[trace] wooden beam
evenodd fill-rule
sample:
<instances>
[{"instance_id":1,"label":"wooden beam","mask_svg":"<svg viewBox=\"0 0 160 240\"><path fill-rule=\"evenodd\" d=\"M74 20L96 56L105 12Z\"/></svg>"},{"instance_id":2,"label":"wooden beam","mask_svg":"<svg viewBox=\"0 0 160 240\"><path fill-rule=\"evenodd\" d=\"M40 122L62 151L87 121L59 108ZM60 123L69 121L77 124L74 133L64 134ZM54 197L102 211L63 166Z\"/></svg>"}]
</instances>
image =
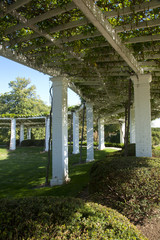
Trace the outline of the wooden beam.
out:
<instances>
[{"instance_id":1,"label":"wooden beam","mask_svg":"<svg viewBox=\"0 0 160 240\"><path fill-rule=\"evenodd\" d=\"M21 54L17 54L17 52L10 50L12 49L8 49L4 48L1 44L0 46L0 56L2 56L9 59L26 66L39 71L52 76L56 76L60 75L60 72L57 71L52 68L46 68L46 67L42 65L38 67L36 63L32 61L32 62L29 61L26 56L25 56Z\"/></svg>"},{"instance_id":2,"label":"wooden beam","mask_svg":"<svg viewBox=\"0 0 160 240\"><path fill-rule=\"evenodd\" d=\"M99 31L95 31L95 32L91 34L92 33L85 34L87 35L81 34L73 36L67 38L67 37L60 38L56 40L48 42L39 46L36 48L49 47L54 45L59 47L61 46L62 48L62 44L69 42L71 42L84 39L98 37L96 36L101 36L101 33ZM23 51L30 51L35 49L36 47L34 46L29 46L31 47L27 47L23 49L21 50ZM48 35L48 34L45 33L44 32L44 37ZM43 36L43 35L42 31L40 36ZM26 39L28 40L28 36ZM34 35L37 36L37 34ZM50 40L49 38L48 40ZM65 52L65 49L64 50Z\"/></svg>"},{"instance_id":3,"label":"wooden beam","mask_svg":"<svg viewBox=\"0 0 160 240\"><path fill-rule=\"evenodd\" d=\"M132 43L137 43L142 42L142 43L146 42L159 41L160 39L160 34L155 35L143 36L131 38L125 41L125 44Z\"/></svg>"},{"instance_id":4,"label":"wooden beam","mask_svg":"<svg viewBox=\"0 0 160 240\"><path fill-rule=\"evenodd\" d=\"M77 27L87 25L89 22L89 20L85 18L75 21L73 21L68 23L59 25L49 29L49 32L52 33L58 32L61 31L66 30Z\"/></svg>"},{"instance_id":5,"label":"wooden beam","mask_svg":"<svg viewBox=\"0 0 160 240\"><path fill-rule=\"evenodd\" d=\"M142 74L143 73L143 69L140 67L139 66L137 61L129 50L129 49L124 46L126 45L123 45L119 37L114 30L111 25L105 17L104 13L97 7L93 1L94 0L73 0L74 2L84 14L92 23L105 38L110 44L118 53L127 63L133 70L134 72L138 74Z\"/></svg>"},{"instance_id":6,"label":"wooden beam","mask_svg":"<svg viewBox=\"0 0 160 240\"><path fill-rule=\"evenodd\" d=\"M10 5L6 8L3 9L2 7L2 12L4 9L4 12L0 13L0 18L4 17L5 15L13 11L14 10L15 10L23 6L31 1L32 0L19 0L15 2Z\"/></svg>"},{"instance_id":7,"label":"wooden beam","mask_svg":"<svg viewBox=\"0 0 160 240\"><path fill-rule=\"evenodd\" d=\"M124 8L111 11L106 12L105 15L106 18L111 18L119 16L128 15L135 13L136 13L144 11L151 9L157 8L160 7L160 1L158 0L154 0L149 2L145 2L141 4L140 4L130 7L128 7Z\"/></svg>"},{"instance_id":8,"label":"wooden beam","mask_svg":"<svg viewBox=\"0 0 160 240\"><path fill-rule=\"evenodd\" d=\"M159 65L156 61L146 61L142 62L139 62L139 65L142 66L154 66L157 67L155 66L160 67L160 63Z\"/></svg>"},{"instance_id":9,"label":"wooden beam","mask_svg":"<svg viewBox=\"0 0 160 240\"><path fill-rule=\"evenodd\" d=\"M22 29L22 28L30 26L28 25L33 25L37 23L53 17L66 12L72 10L76 8L75 4L72 2L68 4L63 8L58 8L51 10L36 17L31 18L31 19L24 21L24 22L17 25L13 26L9 28L8 29L5 33L6 35L18 30Z\"/></svg>"},{"instance_id":10,"label":"wooden beam","mask_svg":"<svg viewBox=\"0 0 160 240\"><path fill-rule=\"evenodd\" d=\"M160 18L158 19L150 20L142 22L140 22L132 24L128 24L120 26L115 27L116 32L118 33L126 31L129 31L137 29L146 28L158 26L160 25Z\"/></svg>"}]
</instances>

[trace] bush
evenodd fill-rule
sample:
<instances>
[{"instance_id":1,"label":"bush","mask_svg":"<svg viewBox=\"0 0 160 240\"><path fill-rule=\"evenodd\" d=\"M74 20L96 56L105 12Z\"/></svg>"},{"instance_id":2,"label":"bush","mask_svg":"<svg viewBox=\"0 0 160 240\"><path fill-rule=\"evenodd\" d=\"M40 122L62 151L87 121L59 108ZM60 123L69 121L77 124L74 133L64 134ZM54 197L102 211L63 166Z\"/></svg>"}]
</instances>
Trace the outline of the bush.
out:
<instances>
[{"instance_id":1,"label":"bush","mask_svg":"<svg viewBox=\"0 0 160 240\"><path fill-rule=\"evenodd\" d=\"M159 145L160 143L160 129L156 128L153 128L152 131L152 144L155 145Z\"/></svg>"},{"instance_id":2,"label":"bush","mask_svg":"<svg viewBox=\"0 0 160 240\"><path fill-rule=\"evenodd\" d=\"M128 221L129 220L114 210L94 203L84 203L82 200L69 198L38 197L36 198L14 199L13 200L5 199L0 199L0 230L1 240L12 239L12 240L16 239L56 239L92 239L96 240L103 239L124 239L131 240L135 239L143 240L147 239L137 230L137 228Z\"/></svg>"},{"instance_id":3,"label":"bush","mask_svg":"<svg viewBox=\"0 0 160 240\"><path fill-rule=\"evenodd\" d=\"M39 140L24 140L21 142L21 146L23 147L32 146L44 146L45 144L45 140L43 139Z\"/></svg>"},{"instance_id":4,"label":"bush","mask_svg":"<svg viewBox=\"0 0 160 240\"><path fill-rule=\"evenodd\" d=\"M111 147L124 148L124 144L120 143L117 143L105 142L105 147Z\"/></svg>"},{"instance_id":5,"label":"bush","mask_svg":"<svg viewBox=\"0 0 160 240\"><path fill-rule=\"evenodd\" d=\"M92 195L93 200L113 208L117 210L123 214L127 217L132 221L136 223L142 221L147 215L151 213L153 209L157 206L160 200L160 160L151 159L143 158L128 157L126 158L107 158L106 160L100 161L95 162L91 169L90 177L89 190Z\"/></svg>"}]
</instances>

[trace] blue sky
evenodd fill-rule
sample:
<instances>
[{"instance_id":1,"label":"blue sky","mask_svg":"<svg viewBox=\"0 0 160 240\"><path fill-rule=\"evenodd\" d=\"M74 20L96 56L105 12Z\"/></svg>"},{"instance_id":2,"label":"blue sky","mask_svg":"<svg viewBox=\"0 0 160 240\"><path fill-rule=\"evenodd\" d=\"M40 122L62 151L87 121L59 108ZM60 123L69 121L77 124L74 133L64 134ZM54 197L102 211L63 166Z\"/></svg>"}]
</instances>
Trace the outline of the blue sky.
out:
<instances>
[{"instance_id":1,"label":"blue sky","mask_svg":"<svg viewBox=\"0 0 160 240\"><path fill-rule=\"evenodd\" d=\"M49 99L49 89L51 85L51 83L49 80L50 75L46 75L30 68L7 59L3 57L0 57L0 93L2 93L10 91L10 89L8 86L8 82L16 80L17 77L29 79L31 80L31 84L36 86L36 92L45 103L49 105L50 104ZM73 92L73 91L69 89L68 92L68 104L69 106L78 104L80 101L78 95Z\"/></svg>"}]
</instances>

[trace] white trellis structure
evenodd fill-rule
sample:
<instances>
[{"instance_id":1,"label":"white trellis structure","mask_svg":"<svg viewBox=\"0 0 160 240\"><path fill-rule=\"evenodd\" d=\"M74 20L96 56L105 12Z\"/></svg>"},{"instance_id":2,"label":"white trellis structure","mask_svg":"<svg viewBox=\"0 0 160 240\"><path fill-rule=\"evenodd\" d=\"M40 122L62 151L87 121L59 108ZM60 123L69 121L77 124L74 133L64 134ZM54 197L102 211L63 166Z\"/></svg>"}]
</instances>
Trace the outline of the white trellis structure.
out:
<instances>
[{"instance_id":1,"label":"white trellis structure","mask_svg":"<svg viewBox=\"0 0 160 240\"><path fill-rule=\"evenodd\" d=\"M131 117L131 126L130 130L131 138L131 142L135 142L136 146L136 156L144 156L149 157L152 155L151 148L151 120L160 116L160 90L159 86L160 68L160 37L158 28L160 25L160 19L159 15L155 14L154 9L158 11L160 4L160 0L142 0L135 5L132 1L124 2L124 5L113 3L111 7L109 1L78 0L66 1L51 1L49 6L44 0L42 5L30 0L6 1L2 0L0 7L0 16L1 36L0 55L49 75L50 75L53 82L54 113L53 130L53 147L60 146L57 150L57 155L53 154L52 159L54 168L51 183L52 185L61 184L68 180L68 168L67 135L67 114L66 110L67 102L66 88L69 87L79 94L87 103L87 124L88 128L87 137L88 141L87 146L88 151L87 156L87 161L94 160L93 143L92 139L94 112L100 119L104 119L104 122L124 117L124 106L128 98L127 90L128 86L128 80L132 78L133 88L131 99L132 104ZM99 149L103 148L103 124L99 122L99 136L100 142ZM74 114L74 128L78 129L78 121ZM74 148L75 154L79 152L76 142ZM74 136L75 142L78 140L76 131ZM126 15L130 22L125 22ZM11 125L15 126L16 124L13 120ZM11 135L14 139L14 130ZM139 16L143 14L143 19ZM23 139L23 133L20 138Z\"/></svg>"},{"instance_id":2,"label":"white trellis structure","mask_svg":"<svg viewBox=\"0 0 160 240\"><path fill-rule=\"evenodd\" d=\"M5 118L7 117L0 118L0 128L9 128L11 129L10 142L9 149L11 150L15 150L16 148L16 128L20 128L20 134L19 138L20 146L24 138L24 128L28 129L27 130L27 138L28 140L31 139L31 129L34 128L40 128L45 127L45 151L48 151L49 147L48 148L49 142L50 131L49 126L50 122L49 121L49 117L47 116L42 116L38 117L38 116L36 117L25 117L9 118Z\"/></svg>"}]
</instances>

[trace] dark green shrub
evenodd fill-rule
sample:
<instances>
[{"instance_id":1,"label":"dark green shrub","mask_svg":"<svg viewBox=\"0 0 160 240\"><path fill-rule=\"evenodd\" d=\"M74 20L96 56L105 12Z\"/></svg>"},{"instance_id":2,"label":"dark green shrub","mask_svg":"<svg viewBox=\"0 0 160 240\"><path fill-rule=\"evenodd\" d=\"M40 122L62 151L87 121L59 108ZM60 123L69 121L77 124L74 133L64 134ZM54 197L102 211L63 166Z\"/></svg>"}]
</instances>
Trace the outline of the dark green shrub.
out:
<instances>
[{"instance_id":1,"label":"dark green shrub","mask_svg":"<svg viewBox=\"0 0 160 240\"><path fill-rule=\"evenodd\" d=\"M91 169L90 178L89 189L91 194L93 194L93 200L97 201L105 205L113 208L117 210L123 214L131 220L135 222L142 221L147 215L151 213L153 209L157 206L160 200L160 160L151 159L143 158L128 157L126 158L107 158L106 160L100 161L95 162Z\"/></svg>"},{"instance_id":2,"label":"dark green shrub","mask_svg":"<svg viewBox=\"0 0 160 240\"><path fill-rule=\"evenodd\" d=\"M25 140L21 142L21 146L23 147L32 146L44 146L45 144L45 140L44 139L38 140L33 140L29 139L31 140Z\"/></svg>"},{"instance_id":3,"label":"dark green shrub","mask_svg":"<svg viewBox=\"0 0 160 240\"><path fill-rule=\"evenodd\" d=\"M128 221L129 220L114 210L94 203L86 203L78 199L66 198L40 197L38 198L30 198L9 200L5 199L0 199L0 232L1 240L12 239L12 240L23 239L32 239L36 240L41 239L74 239L92 239L96 240L103 239L124 239L131 240L135 239L143 240L147 239L137 230L137 228Z\"/></svg>"},{"instance_id":4,"label":"dark green shrub","mask_svg":"<svg viewBox=\"0 0 160 240\"><path fill-rule=\"evenodd\" d=\"M111 147L124 148L124 144L120 143L117 143L105 142L105 147Z\"/></svg>"},{"instance_id":5,"label":"dark green shrub","mask_svg":"<svg viewBox=\"0 0 160 240\"><path fill-rule=\"evenodd\" d=\"M152 131L152 144L155 145L159 145L160 143L160 129L158 128L153 128Z\"/></svg>"}]
</instances>

